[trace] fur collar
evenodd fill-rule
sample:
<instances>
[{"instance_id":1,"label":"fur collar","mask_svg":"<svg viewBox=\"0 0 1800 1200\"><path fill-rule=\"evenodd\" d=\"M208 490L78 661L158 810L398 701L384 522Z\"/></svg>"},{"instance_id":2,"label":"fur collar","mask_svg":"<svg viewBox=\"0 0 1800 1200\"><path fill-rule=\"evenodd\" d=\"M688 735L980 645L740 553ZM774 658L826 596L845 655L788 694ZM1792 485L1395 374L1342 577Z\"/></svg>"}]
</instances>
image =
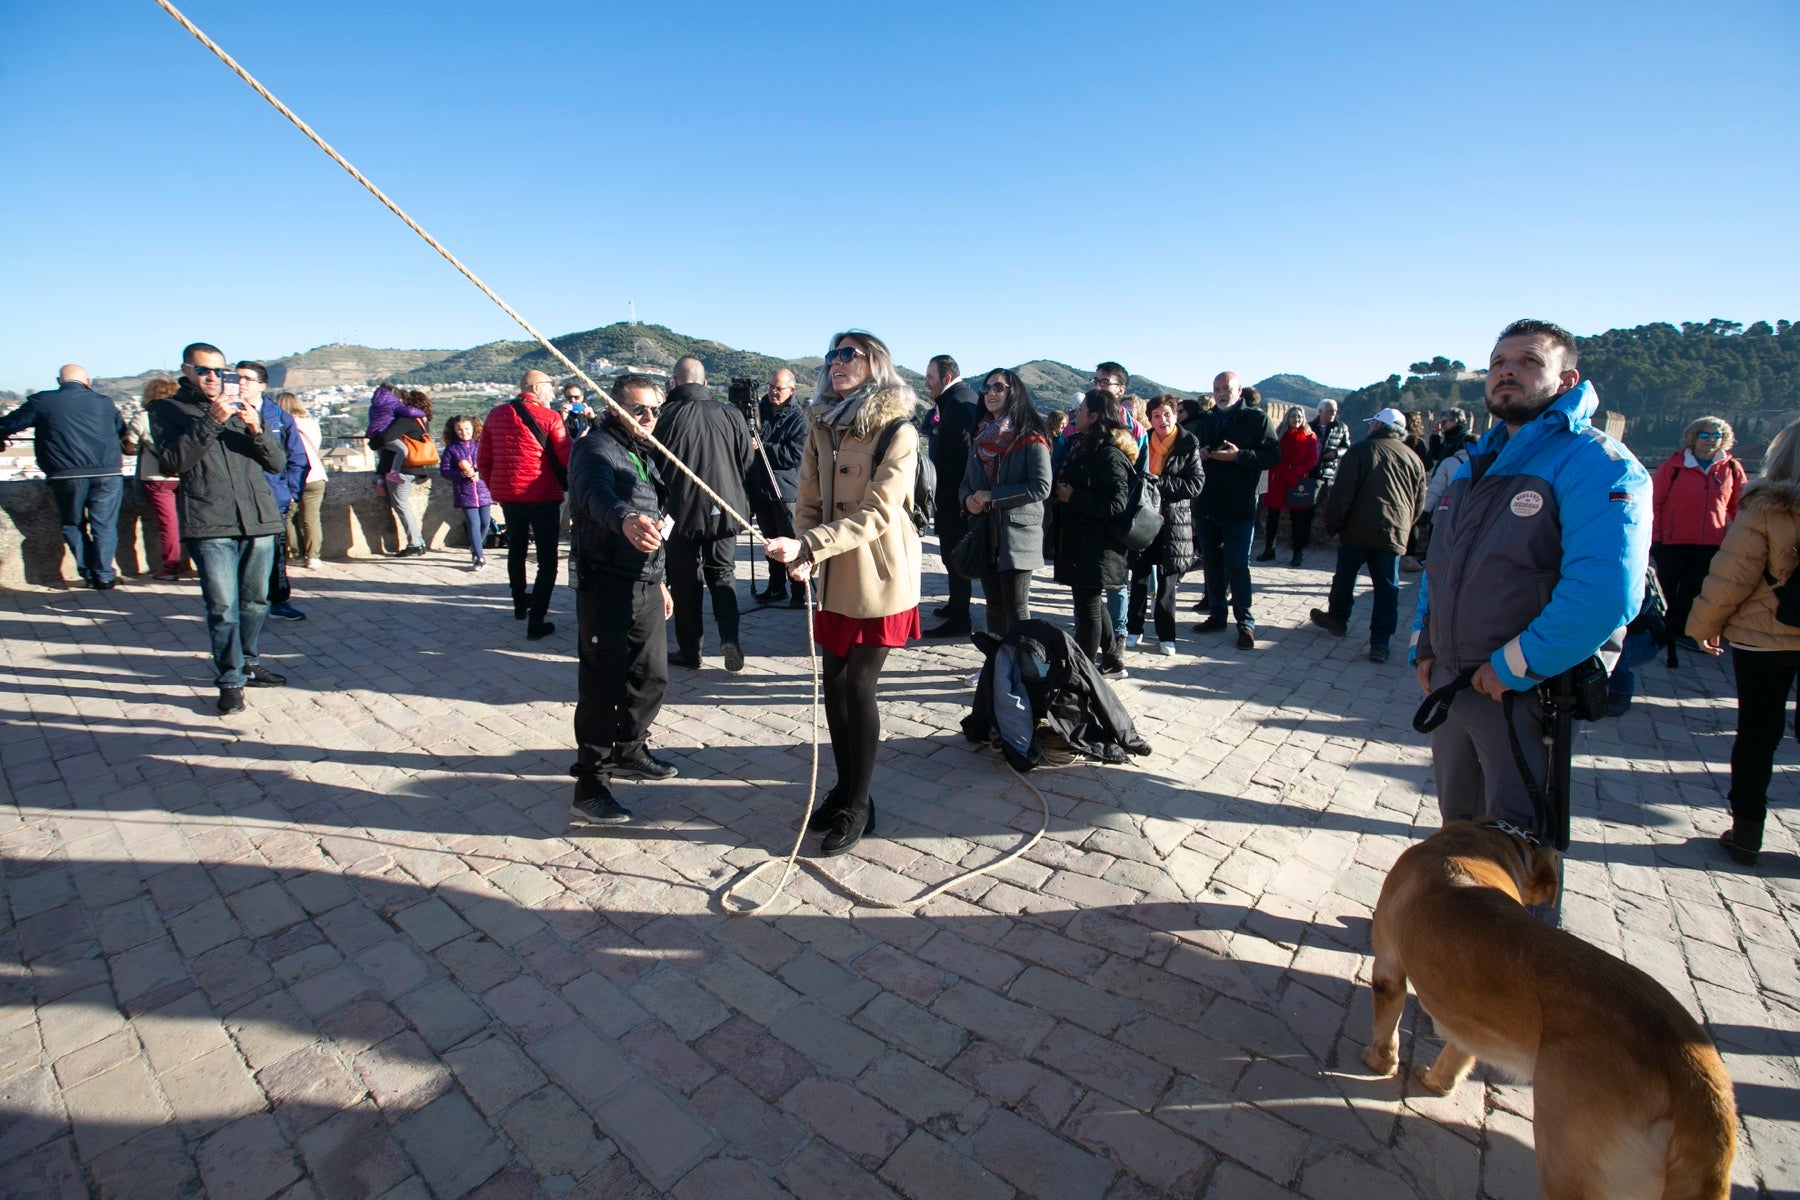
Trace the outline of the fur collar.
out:
<instances>
[{"instance_id":1,"label":"fur collar","mask_svg":"<svg viewBox=\"0 0 1800 1200\"><path fill-rule=\"evenodd\" d=\"M1800 520L1800 480L1780 481L1765 479L1758 479L1751 482L1744 492L1740 502L1740 511L1761 512L1771 514L1784 514Z\"/></svg>"},{"instance_id":2,"label":"fur collar","mask_svg":"<svg viewBox=\"0 0 1800 1200\"><path fill-rule=\"evenodd\" d=\"M922 408L911 388L903 385L880 390L865 389L841 400L821 398L810 405L809 414L814 423L823 427L843 429L847 436L854 439L867 439L896 419L911 418Z\"/></svg>"}]
</instances>

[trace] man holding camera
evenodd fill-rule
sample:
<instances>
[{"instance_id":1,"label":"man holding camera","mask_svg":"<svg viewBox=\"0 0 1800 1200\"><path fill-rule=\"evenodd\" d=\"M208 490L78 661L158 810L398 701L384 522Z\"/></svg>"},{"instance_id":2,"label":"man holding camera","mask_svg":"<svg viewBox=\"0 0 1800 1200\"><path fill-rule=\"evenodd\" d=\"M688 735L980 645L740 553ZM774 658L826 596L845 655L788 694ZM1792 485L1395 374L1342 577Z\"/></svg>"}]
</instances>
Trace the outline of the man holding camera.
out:
<instances>
[{"instance_id":1,"label":"man holding camera","mask_svg":"<svg viewBox=\"0 0 1800 1200\"><path fill-rule=\"evenodd\" d=\"M1419 598L1412 656L1419 684L1427 694L1468 676L1468 689L1454 694L1446 718L1432 733L1432 752L1442 820L1501 818L1527 829L1539 828L1532 791L1543 791L1552 765L1542 737L1546 712L1538 688L1598 655L1603 676L1617 658L1627 623L1638 613L1650 541L1649 476L1630 451L1589 423L1599 404L1593 386L1580 380L1574 336L1548 321L1520 320L1503 330L1492 352L1486 383L1486 406L1499 422L1470 449L1433 513L1434 540Z\"/></svg>"},{"instance_id":2,"label":"man holding camera","mask_svg":"<svg viewBox=\"0 0 1800 1200\"><path fill-rule=\"evenodd\" d=\"M260 666L259 639L266 619L276 537L285 535L281 513L265 473L283 471L287 454L255 405L243 398L235 371L228 370L223 353L208 343L193 343L183 350L179 388L175 396L154 402L148 410L152 435L165 469L180 476L180 530L199 574L212 644L220 716L244 711L244 687L280 687L286 679Z\"/></svg>"},{"instance_id":3,"label":"man holding camera","mask_svg":"<svg viewBox=\"0 0 1800 1200\"><path fill-rule=\"evenodd\" d=\"M799 469L810 431L804 410L793 403L797 385L793 371L780 367L769 377L768 390L757 407L755 437L762 461L756 463L754 476L762 485L760 492L774 492L760 497L758 521L767 537L792 536ZM784 565L771 562L767 589L754 596L759 604L777 603L788 597L790 585ZM802 586L792 583L792 604L797 607L804 603Z\"/></svg>"},{"instance_id":4,"label":"man holding camera","mask_svg":"<svg viewBox=\"0 0 1800 1200\"><path fill-rule=\"evenodd\" d=\"M570 381L563 386L560 414L571 442L583 436L595 424L595 413L585 402L585 392L578 382Z\"/></svg>"}]
</instances>

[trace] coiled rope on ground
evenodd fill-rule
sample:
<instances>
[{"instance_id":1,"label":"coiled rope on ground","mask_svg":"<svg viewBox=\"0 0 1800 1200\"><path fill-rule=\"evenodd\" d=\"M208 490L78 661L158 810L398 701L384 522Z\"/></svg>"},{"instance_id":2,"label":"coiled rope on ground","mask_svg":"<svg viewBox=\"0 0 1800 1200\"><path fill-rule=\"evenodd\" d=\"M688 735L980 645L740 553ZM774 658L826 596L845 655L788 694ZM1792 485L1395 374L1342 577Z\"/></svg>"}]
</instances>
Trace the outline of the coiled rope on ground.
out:
<instances>
[{"instance_id":1,"label":"coiled rope on ground","mask_svg":"<svg viewBox=\"0 0 1800 1200\"><path fill-rule=\"evenodd\" d=\"M425 242L601 399L616 418L635 426L635 420L611 395L356 167L168 0L153 0L164 11ZM814 600L809 578L805 583L807 645L812 677L812 755L807 801L796 842L787 857L784 874L768 898L747 907L734 907L730 902L739 889L755 879L776 860L772 857L745 872L722 892L718 900L725 912L739 916L765 911L780 896L790 880L816 803L819 757L820 672L817 650L811 639ZM862 895L814 864L814 869L833 886L865 906L900 910L927 903L957 884L989 872L1024 855L1048 830L1049 803L1039 790L1015 770L1014 775L1041 802L1044 822L1026 843L1000 859L945 882L908 901L892 902ZM651 434L640 430L638 434L757 542L766 545L766 536Z\"/></svg>"}]
</instances>

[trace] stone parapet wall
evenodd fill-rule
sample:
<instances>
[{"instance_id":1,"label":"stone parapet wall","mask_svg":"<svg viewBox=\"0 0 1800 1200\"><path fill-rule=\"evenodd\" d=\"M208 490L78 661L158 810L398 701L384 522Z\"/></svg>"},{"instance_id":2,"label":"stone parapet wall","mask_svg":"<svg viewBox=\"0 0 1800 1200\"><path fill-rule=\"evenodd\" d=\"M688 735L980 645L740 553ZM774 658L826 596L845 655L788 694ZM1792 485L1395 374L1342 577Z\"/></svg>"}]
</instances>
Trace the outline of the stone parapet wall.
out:
<instances>
[{"instance_id":1,"label":"stone parapet wall","mask_svg":"<svg viewBox=\"0 0 1800 1200\"><path fill-rule=\"evenodd\" d=\"M0 590L39 590L81 586L81 580L63 542L57 508L48 485L41 481L0 481ZM331 474L321 511L324 559L363 559L393 553L405 545L386 497L375 493L373 472ZM160 540L153 515L136 481L128 479L121 511L117 565L122 578L148 577L160 563ZM414 509L422 514L422 533L433 549L468 547L463 517L451 504L452 489L448 480L435 479L414 488Z\"/></svg>"}]
</instances>

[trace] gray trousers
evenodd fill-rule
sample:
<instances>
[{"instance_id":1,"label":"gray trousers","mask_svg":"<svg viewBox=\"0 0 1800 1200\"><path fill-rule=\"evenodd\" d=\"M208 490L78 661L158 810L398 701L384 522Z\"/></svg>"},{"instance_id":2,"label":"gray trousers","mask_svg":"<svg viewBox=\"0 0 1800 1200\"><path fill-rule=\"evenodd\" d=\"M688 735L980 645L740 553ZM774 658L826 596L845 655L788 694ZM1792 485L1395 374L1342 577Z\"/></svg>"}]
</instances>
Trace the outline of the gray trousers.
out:
<instances>
[{"instance_id":1,"label":"gray trousers","mask_svg":"<svg viewBox=\"0 0 1800 1200\"><path fill-rule=\"evenodd\" d=\"M1432 756L1442 821L1504 819L1529 830L1535 828L1535 810L1516 763L1509 738L1502 703L1468 688L1455 695L1447 720L1432 733ZM1543 707L1535 691L1516 694L1513 709L1521 750L1538 788L1544 788L1549 753L1543 741ZM1433 665L1431 680L1434 689L1449 684L1456 674L1439 663Z\"/></svg>"}]
</instances>

